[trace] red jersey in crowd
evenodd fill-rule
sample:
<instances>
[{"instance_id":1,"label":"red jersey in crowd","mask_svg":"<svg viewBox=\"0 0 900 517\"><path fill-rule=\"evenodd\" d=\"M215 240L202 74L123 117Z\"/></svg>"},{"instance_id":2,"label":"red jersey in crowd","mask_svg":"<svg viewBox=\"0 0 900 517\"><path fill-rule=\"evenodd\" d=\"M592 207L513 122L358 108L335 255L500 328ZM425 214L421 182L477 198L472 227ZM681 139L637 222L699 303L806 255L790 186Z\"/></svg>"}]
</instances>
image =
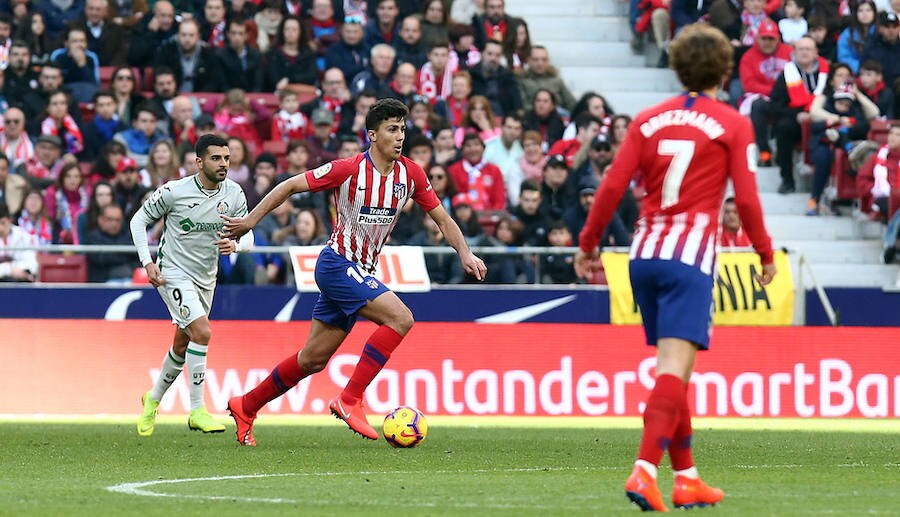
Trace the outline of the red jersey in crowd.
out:
<instances>
[{"instance_id":1,"label":"red jersey in crowd","mask_svg":"<svg viewBox=\"0 0 900 517\"><path fill-rule=\"evenodd\" d=\"M504 210L506 206L506 191L502 173L496 165L483 160L477 164L471 164L463 158L450 166L448 170L453 180L458 192L467 193L472 201L472 208L477 211L488 210Z\"/></svg>"},{"instance_id":2,"label":"red jersey in crowd","mask_svg":"<svg viewBox=\"0 0 900 517\"><path fill-rule=\"evenodd\" d=\"M771 242L764 225L755 179L756 148L751 124L729 106L694 92L675 97L640 113L629 127L628 133L598 193L579 239L581 249L588 252L596 247L635 171L643 171L647 190L630 253L632 259L676 260L698 268L711 276L714 270L718 218L728 178L733 182L737 206L743 225L763 263L773 262Z\"/></svg>"},{"instance_id":3,"label":"red jersey in crowd","mask_svg":"<svg viewBox=\"0 0 900 517\"><path fill-rule=\"evenodd\" d=\"M403 206L410 197L427 212L440 204L422 168L402 155L394 164L393 170L384 176L376 169L367 152L350 158L335 160L305 173L311 191L316 192L334 188L334 202L337 212L337 220L328 244L334 251L351 261L359 264L369 272L374 272L378 255L395 224Z\"/></svg>"}]
</instances>

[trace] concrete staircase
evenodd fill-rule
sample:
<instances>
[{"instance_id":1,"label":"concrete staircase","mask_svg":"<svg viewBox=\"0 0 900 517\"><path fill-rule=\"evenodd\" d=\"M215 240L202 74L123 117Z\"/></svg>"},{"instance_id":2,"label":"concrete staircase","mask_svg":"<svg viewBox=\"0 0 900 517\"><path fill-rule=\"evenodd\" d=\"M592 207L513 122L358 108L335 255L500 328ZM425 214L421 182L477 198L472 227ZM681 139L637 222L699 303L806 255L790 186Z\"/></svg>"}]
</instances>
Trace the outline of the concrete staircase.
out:
<instances>
[{"instance_id":1,"label":"concrete staircase","mask_svg":"<svg viewBox=\"0 0 900 517\"><path fill-rule=\"evenodd\" d=\"M658 53L652 43L647 43L645 55L635 55L630 48L631 32L627 23L627 0L506 0L507 13L522 17L528 22L533 44L541 44L548 48L552 62L560 71L576 98L586 91L595 91L605 96L617 113L634 114L680 91L679 84L672 70L655 68ZM850 216L831 216L809 217L803 215L808 194L781 195L776 192L781 179L776 168L760 168L757 178L767 224L776 247L789 249L795 278L799 278L797 261L802 254L810 264L817 281L826 286L865 287L893 287L898 278L898 266L881 264L881 236L884 230L880 224L857 220ZM805 288L811 288L808 275L804 273Z\"/></svg>"}]
</instances>

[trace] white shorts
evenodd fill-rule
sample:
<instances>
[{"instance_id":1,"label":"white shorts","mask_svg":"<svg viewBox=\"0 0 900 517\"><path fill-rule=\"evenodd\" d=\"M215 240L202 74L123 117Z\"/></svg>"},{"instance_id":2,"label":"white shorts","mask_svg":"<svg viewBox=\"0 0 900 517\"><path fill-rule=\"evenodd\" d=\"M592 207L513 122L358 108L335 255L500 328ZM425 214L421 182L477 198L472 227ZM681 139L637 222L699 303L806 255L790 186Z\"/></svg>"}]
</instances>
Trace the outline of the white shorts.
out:
<instances>
[{"instance_id":1,"label":"white shorts","mask_svg":"<svg viewBox=\"0 0 900 517\"><path fill-rule=\"evenodd\" d=\"M168 309L174 324L183 329L189 326L192 322L201 317L209 314L213 301L214 289L203 289L198 286L183 272L176 268L166 268L162 273L167 282L157 289Z\"/></svg>"}]
</instances>

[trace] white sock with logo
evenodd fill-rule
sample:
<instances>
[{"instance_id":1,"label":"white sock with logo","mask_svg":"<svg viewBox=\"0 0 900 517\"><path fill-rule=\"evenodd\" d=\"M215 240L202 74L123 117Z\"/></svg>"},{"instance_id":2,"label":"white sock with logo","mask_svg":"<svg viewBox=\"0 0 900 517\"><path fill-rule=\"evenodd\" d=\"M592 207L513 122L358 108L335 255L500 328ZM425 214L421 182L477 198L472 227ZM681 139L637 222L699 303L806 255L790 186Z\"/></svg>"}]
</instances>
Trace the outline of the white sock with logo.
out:
<instances>
[{"instance_id":1,"label":"white sock with logo","mask_svg":"<svg viewBox=\"0 0 900 517\"><path fill-rule=\"evenodd\" d=\"M190 407L192 411L200 408L204 406L204 392L203 385L205 380L206 358L208 345L200 344L190 341L187 347L186 358L185 363L189 376Z\"/></svg>"},{"instance_id":2,"label":"white sock with logo","mask_svg":"<svg viewBox=\"0 0 900 517\"><path fill-rule=\"evenodd\" d=\"M185 362L185 358L176 354L172 348L167 353L163 362L160 373L151 391L151 398L156 401L160 401L163 396L169 388L174 382L182 371Z\"/></svg>"},{"instance_id":3,"label":"white sock with logo","mask_svg":"<svg viewBox=\"0 0 900 517\"><path fill-rule=\"evenodd\" d=\"M695 465L687 469L675 471L674 472L675 477L682 476L692 479L699 479L699 473Z\"/></svg>"},{"instance_id":4,"label":"white sock with logo","mask_svg":"<svg viewBox=\"0 0 900 517\"><path fill-rule=\"evenodd\" d=\"M645 460L639 459L635 461L635 465L643 468L653 479L657 479L658 473L658 466L655 465Z\"/></svg>"}]
</instances>

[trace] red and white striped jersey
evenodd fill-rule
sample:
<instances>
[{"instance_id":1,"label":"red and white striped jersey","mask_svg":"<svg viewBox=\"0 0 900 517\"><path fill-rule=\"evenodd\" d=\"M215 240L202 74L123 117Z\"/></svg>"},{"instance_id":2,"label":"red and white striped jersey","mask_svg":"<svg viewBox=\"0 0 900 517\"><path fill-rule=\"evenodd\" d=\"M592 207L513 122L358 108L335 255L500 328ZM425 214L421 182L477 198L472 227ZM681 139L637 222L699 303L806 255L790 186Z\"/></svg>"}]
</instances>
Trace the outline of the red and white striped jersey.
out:
<instances>
[{"instance_id":1,"label":"red and white striped jersey","mask_svg":"<svg viewBox=\"0 0 900 517\"><path fill-rule=\"evenodd\" d=\"M674 97L640 113L629 126L628 133L598 192L579 240L580 247L585 251L595 249L635 171L643 171L648 196L642 202L641 213L630 251L631 258L676 260L695 267L712 276L714 269L719 215L728 179L732 180L738 210L745 230L764 264L772 263L773 255L770 238L765 228L755 180L756 148L751 124L731 107L700 94L691 93Z\"/></svg>"},{"instance_id":2,"label":"red and white striped jersey","mask_svg":"<svg viewBox=\"0 0 900 517\"><path fill-rule=\"evenodd\" d=\"M374 272L379 252L393 229L403 206L411 198L427 212L440 204L422 168L402 155L394 164L393 170L385 176L377 171L367 151L354 157L332 161L305 173L312 192L332 189L337 213L337 220L328 244L334 251L351 261L359 264L367 271Z\"/></svg>"}]
</instances>

